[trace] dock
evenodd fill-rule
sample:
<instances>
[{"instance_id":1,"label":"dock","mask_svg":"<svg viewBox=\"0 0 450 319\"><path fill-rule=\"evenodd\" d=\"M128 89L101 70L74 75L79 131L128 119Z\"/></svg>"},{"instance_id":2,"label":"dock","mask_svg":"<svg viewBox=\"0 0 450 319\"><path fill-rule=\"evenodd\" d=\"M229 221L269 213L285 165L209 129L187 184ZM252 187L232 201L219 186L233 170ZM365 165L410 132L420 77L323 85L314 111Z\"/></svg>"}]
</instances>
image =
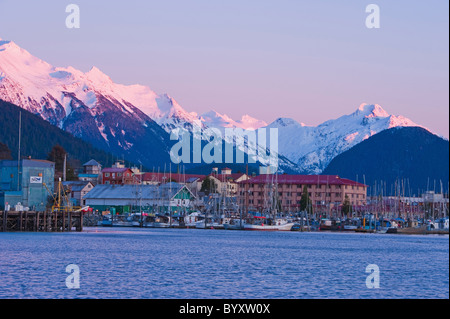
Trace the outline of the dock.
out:
<instances>
[{"instance_id":1,"label":"dock","mask_svg":"<svg viewBox=\"0 0 450 319\"><path fill-rule=\"evenodd\" d=\"M0 232L74 232L72 231L81 232L83 229L83 212L54 212L16 211L0 211Z\"/></svg>"}]
</instances>

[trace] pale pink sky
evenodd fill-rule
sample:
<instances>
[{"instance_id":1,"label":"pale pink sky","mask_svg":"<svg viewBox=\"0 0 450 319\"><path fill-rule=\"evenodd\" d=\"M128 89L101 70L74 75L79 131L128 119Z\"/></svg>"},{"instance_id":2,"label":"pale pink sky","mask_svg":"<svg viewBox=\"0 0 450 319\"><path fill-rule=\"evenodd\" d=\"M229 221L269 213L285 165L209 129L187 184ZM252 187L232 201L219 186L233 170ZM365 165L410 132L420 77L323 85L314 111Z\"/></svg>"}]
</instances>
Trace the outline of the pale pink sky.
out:
<instances>
[{"instance_id":1,"label":"pale pink sky","mask_svg":"<svg viewBox=\"0 0 450 319\"><path fill-rule=\"evenodd\" d=\"M167 93L173 97L188 111L194 111L200 114L214 109L237 120L245 113L270 123L279 117L291 117L312 126L354 111L362 103L379 104L391 114L403 115L445 137L449 137L449 54L448 13L449 5L447 1L377 1L381 11L381 29L369 29L365 28L365 3L358 1L255 1L168 0L164 1L77 1L81 11L81 29L69 29L65 27L65 3L55 0L30 1L2 0L0 4L0 38L12 40L38 57L56 66L72 66L87 72L94 64L118 83L147 85L158 93Z\"/></svg>"}]
</instances>

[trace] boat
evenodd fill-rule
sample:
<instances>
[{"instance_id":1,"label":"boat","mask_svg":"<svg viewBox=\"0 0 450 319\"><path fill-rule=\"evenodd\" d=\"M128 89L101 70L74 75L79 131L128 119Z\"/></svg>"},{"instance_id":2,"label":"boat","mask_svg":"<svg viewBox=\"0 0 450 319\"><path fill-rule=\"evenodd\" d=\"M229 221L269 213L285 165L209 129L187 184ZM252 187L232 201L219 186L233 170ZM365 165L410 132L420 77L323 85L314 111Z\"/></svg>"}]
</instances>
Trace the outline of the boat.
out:
<instances>
[{"instance_id":1,"label":"boat","mask_svg":"<svg viewBox=\"0 0 450 319\"><path fill-rule=\"evenodd\" d=\"M225 224L224 225L224 229L227 230L243 230L244 228L244 224L243 220L239 219L231 219L229 223Z\"/></svg>"},{"instance_id":2,"label":"boat","mask_svg":"<svg viewBox=\"0 0 450 319\"><path fill-rule=\"evenodd\" d=\"M270 231L290 231L294 225L294 223L289 221L284 218L267 218L263 216L255 216L250 220L243 224L243 229L246 230Z\"/></svg>"},{"instance_id":3,"label":"boat","mask_svg":"<svg viewBox=\"0 0 450 319\"><path fill-rule=\"evenodd\" d=\"M319 230L322 231L331 231L340 230L341 228L340 221L338 220L334 220L326 218L322 218L320 221Z\"/></svg>"},{"instance_id":4,"label":"boat","mask_svg":"<svg viewBox=\"0 0 450 319\"><path fill-rule=\"evenodd\" d=\"M203 219L196 222L195 224L195 228L200 229L209 229L213 228L214 222L212 218L208 217L208 218Z\"/></svg>"},{"instance_id":5,"label":"boat","mask_svg":"<svg viewBox=\"0 0 450 319\"><path fill-rule=\"evenodd\" d=\"M161 215L157 214L154 218L152 223L152 227L155 228L167 228L171 227L171 218L165 215Z\"/></svg>"},{"instance_id":6,"label":"boat","mask_svg":"<svg viewBox=\"0 0 450 319\"><path fill-rule=\"evenodd\" d=\"M132 221L128 219L128 216L124 215L118 215L114 216L110 214L108 214L103 216L102 220L98 222L99 227L100 226L107 227L132 227L133 225Z\"/></svg>"},{"instance_id":7,"label":"boat","mask_svg":"<svg viewBox=\"0 0 450 319\"><path fill-rule=\"evenodd\" d=\"M196 223L202 220L203 220L204 216L200 213L198 212L194 212L190 214L185 216L184 219L184 224L186 228L194 228L196 227Z\"/></svg>"},{"instance_id":8,"label":"boat","mask_svg":"<svg viewBox=\"0 0 450 319\"><path fill-rule=\"evenodd\" d=\"M360 226L360 220L357 218L351 218L353 219L348 219L346 220L341 228L344 231L353 231L357 230Z\"/></svg>"}]
</instances>

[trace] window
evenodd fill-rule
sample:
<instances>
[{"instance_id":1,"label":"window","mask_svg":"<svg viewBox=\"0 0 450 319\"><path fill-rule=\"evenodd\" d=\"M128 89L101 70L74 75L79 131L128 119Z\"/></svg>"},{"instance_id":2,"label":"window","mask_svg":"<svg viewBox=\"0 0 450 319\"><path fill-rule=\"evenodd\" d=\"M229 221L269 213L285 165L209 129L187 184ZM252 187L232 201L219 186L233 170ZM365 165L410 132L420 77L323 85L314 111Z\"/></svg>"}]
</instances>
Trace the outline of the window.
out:
<instances>
[{"instance_id":1,"label":"window","mask_svg":"<svg viewBox=\"0 0 450 319\"><path fill-rule=\"evenodd\" d=\"M111 175L109 173L105 173L105 177L109 177Z\"/></svg>"}]
</instances>

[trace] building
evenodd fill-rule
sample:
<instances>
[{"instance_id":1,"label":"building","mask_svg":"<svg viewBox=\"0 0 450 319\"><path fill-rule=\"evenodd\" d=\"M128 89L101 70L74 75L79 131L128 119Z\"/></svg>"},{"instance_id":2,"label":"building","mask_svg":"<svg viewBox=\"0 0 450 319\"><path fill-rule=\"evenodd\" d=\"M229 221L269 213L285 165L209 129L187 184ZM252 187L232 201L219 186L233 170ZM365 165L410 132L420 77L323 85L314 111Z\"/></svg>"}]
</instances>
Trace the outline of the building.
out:
<instances>
[{"instance_id":1,"label":"building","mask_svg":"<svg viewBox=\"0 0 450 319\"><path fill-rule=\"evenodd\" d=\"M101 171L102 175L102 184L121 185L129 185L140 184L141 182L142 175L135 175L132 169L125 167L123 163L118 161L110 168L106 168Z\"/></svg>"},{"instance_id":2,"label":"building","mask_svg":"<svg viewBox=\"0 0 450 319\"><path fill-rule=\"evenodd\" d=\"M84 198L86 194L87 194L94 188L94 184L92 182L88 181L65 181L67 182L62 182L62 184L66 190L67 189L70 193L70 194L69 198L74 206L85 206L85 202Z\"/></svg>"},{"instance_id":3,"label":"building","mask_svg":"<svg viewBox=\"0 0 450 319\"><path fill-rule=\"evenodd\" d=\"M102 166L96 161L92 159L83 165L83 173L79 173L78 176L78 180L81 181L86 182L90 182L94 185L101 183L102 177Z\"/></svg>"},{"instance_id":4,"label":"building","mask_svg":"<svg viewBox=\"0 0 450 319\"><path fill-rule=\"evenodd\" d=\"M142 183L148 185L157 185L169 182L175 182L187 186L191 192L197 196L201 191L204 180L207 178L211 179L214 183L210 190L207 190L207 193L215 193L224 194L230 197L236 196L239 190L238 183L249 178L247 175L242 173L232 173L231 169L227 168L222 169L219 174L218 169L214 168L211 174L207 175L197 174L164 173L144 173L142 179Z\"/></svg>"},{"instance_id":5,"label":"building","mask_svg":"<svg viewBox=\"0 0 450 319\"><path fill-rule=\"evenodd\" d=\"M324 210L339 209L347 198L352 207L361 206L366 204L366 199L367 185L362 184L348 179L342 178L336 175L282 175L264 174L239 182L239 203L249 210L262 210L267 204L271 194L276 194L282 211L295 211L299 209L303 190L306 185L308 191L308 195L314 208ZM276 187L276 190L270 187Z\"/></svg>"},{"instance_id":6,"label":"building","mask_svg":"<svg viewBox=\"0 0 450 319\"><path fill-rule=\"evenodd\" d=\"M233 197L238 195L239 189L239 183L243 181L250 179L246 174L242 173L232 173L232 169L226 167L221 170L219 175L218 170L213 171L209 176L214 177L217 184L217 192L220 194L224 194L228 197Z\"/></svg>"},{"instance_id":7,"label":"building","mask_svg":"<svg viewBox=\"0 0 450 319\"><path fill-rule=\"evenodd\" d=\"M181 211L190 209L191 203L195 197L186 186L172 182L167 184L157 185L98 185L84 197L86 205L90 206L93 210L104 211L112 209L120 213L128 213L134 211L142 210L148 212L169 212L176 213Z\"/></svg>"},{"instance_id":8,"label":"building","mask_svg":"<svg viewBox=\"0 0 450 319\"><path fill-rule=\"evenodd\" d=\"M46 160L24 159L20 161L10 160L0 161L0 210L8 209L13 210L16 205L23 206L25 210L45 211L49 196L53 194L54 188L55 163Z\"/></svg>"}]
</instances>

